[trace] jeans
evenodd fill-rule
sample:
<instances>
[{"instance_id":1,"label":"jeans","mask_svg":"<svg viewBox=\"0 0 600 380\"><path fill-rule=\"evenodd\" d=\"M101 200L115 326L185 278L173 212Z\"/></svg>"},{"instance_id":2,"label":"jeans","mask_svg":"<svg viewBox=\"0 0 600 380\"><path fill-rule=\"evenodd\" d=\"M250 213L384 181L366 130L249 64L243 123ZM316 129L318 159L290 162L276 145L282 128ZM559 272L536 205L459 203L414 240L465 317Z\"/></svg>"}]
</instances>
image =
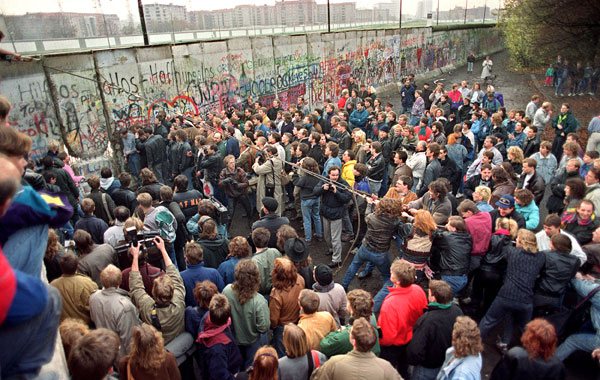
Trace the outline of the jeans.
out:
<instances>
[{"instance_id":1,"label":"jeans","mask_svg":"<svg viewBox=\"0 0 600 380\"><path fill-rule=\"evenodd\" d=\"M192 190L194 189L193 178L193 172L194 168L192 167L185 169L182 174L186 176L188 180L188 185L187 190Z\"/></svg>"},{"instance_id":2,"label":"jeans","mask_svg":"<svg viewBox=\"0 0 600 380\"><path fill-rule=\"evenodd\" d=\"M166 247L168 251L169 257L171 260L174 266L178 269L177 256L175 250L175 246L174 242L170 242L172 243L169 243L167 247Z\"/></svg>"},{"instance_id":3,"label":"jeans","mask_svg":"<svg viewBox=\"0 0 600 380\"><path fill-rule=\"evenodd\" d=\"M470 73L468 72L472 73L473 71L474 62L467 62L467 72ZM439 369L438 370L439 372Z\"/></svg>"},{"instance_id":4,"label":"jeans","mask_svg":"<svg viewBox=\"0 0 600 380\"><path fill-rule=\"evenodd\" d=\"M155 175L159 183L164 183L163 171L164 169L163 168L164 164L163 163L159 163L154 165L150 168Z\"/></svg>"},{"instance_id":5,"label":"jeans","mask_svg":"<svg viewBox=\"0 0 600 380\"><path fill-rule=\"evenodd\" d=\"M595 349L600 347L600 337L596 334L588 334L583 333L579 334L574 334L570 336L557 348L556 353L556 357L562 361L564 361L568 357L575 351L579 350L587 352L591 352Z\"/></svg>"},{"instance_id":6,"label":"jeans","mask_svg":"<svg viewBox=\"0 0 600 380\"><path fill-rule=\"evenodd\" d=\"M350 235L354 235L354 231L352 223L350 216L350 207L352 207L353 203L351 203L344 209L344 213L342 219L342 223L343 227L342 229L343 233Z\"/></svg>"},{"instance_id":7,"label":"jeans","mask_svg":"<svg viewBox=\"0 0 600 380\"><path fill-rule=\"evenodd\" d=\"M377 315L379 314L383 302L387 296L390 292L389 287L392 287L393 285L390 279L388 278L384 283L381 289L380 290L373 299L374 302L373 313Z\"/></svg>"},{"instance_id":8,"label":"jeans","mask_svg":"<svg viewBox=\"0 0 600 380\"><path fill-rule=\"evenodd\" d=\"M443 281L444 281L449 284L452 290L454 296L456 297L462 289L466 286L468 282L468 278L467 275L455 276L442 275L441 277Z\"/></svg>"},{"instance_id":9,"label":"jeans","mask_svg":"<svg viewBox=\"0 0 600 380\"><path fill-rule=\"evenodd\" d=\"M312 238L312 222L314 222L315 228L315 235L319 237L323 237L323 228L320 215L320 198L313 198L311 199L301 199L301 209L305 234L305 238L306 242L310 242Z\"/></svg>"},{"instance_id":10,"label":"jeans","mask_svg":"<svg viewBox=\"0 0 600 380\"><path fill-rule=\"evenodd\" d=\"M368 180L371 192L371 194L378 194L382 186L382 179L381 181L377 181L369 179Z\"/></svg>"},{"instance_id":11,"label":"jeans","mask_svg":"<svg viewBox=\"0 0 600 380\"><path fill-rule=\"evenodd\" d=\"M564 81L562 77L557 77L555 92L555 95L563 95L563 87Z\"/></svg>"},{"instance_id":12,"label":"jeans","mask_svg":"<svg viewBox=\"0 0 600 380\"><path fill-rule=\"evenodd\" d=\"M479 325L482 339L486 339L497 325L504 322L504 330L502 336L502 342L509 344L512 337L512 330L514 324L519 330L518 335L520 336L525 326L531 319L533 308L532 303L523 303L517 302L498 296L494 301Z\"/></svg>"},{"instance_id":13,"label":"jeans","mask_svg":"<svg viewBox=\"0 0 600 380\"><path fill-rule=\"evenodd\" d=\"M283 340L283 336L284 326L280 325L281 326L276 326L274 330L272 330L272 334L271 345L276 349L277 353L280 358L286 355L285 346L284 348Z\"/></svg>"},{"instance_id":14,"label":"jeans","mask_svg":"<svg viewBox=\"0 0 600 380\"><path fill-rule=\"evenodd\" d=\"M375 252L368 249L365 244L362 244L358 251L355 255L342 281L342 285L346 290L350 283L364 262L371 262L377 267L384 279L388 279L390 275L390 261L388 256L388 252Z\"/></svg>"},{"instance_id":15,"label":"jeans","mask_svg":"<svg viewBox=\"0 0 600 380\"><path fill-rule=\"evenodd\" d=\"M131 154L127 156L127 162L128 168L130 172L133 177L138 178L141 170L141 161L139 153L135 152L137 153L131 153Z\"/></svg>"},{"instance_id":16,"label":"jeans","mask_svg":"<svg viewBox=\"0 0 600 380\"><path fill-rule=\"evenodd\" d=\"M264 332L258 336L256 341L248 345L238 345L242 357L243 363L243 368L247 368L251 366L254 360L254 356L257 350L261 347L268 344L268 333Z\"/></svg>"},{"instance_id":17,"label":"jeans","mask_svg":"<svg viewBox=\"0 0 600 380\"><path fill-rule=\"evenodd\" d=\"M328 247L333 253L332 258L332 262L337 263L341 263L342 245L341 241L342 223L342 219L330 220L324 217L323 216L324 237Z\"/></svg>"},{"instance_id":18,"label":"jeans","mask_svg":"<svg viewBox=\"0 0 600 380\"><path fill-rule=\"evenodd\" d=\"M19 378L35 378L39 369L53 357L60 316L62 311L62 305L60 293L53 286L48 286L48 301L44 310L37 316L23 323L8 326L4 325L0 327L0 344L3 348L0 352L0 378L6 378L19 374L24 376ZM27 374L33 377L25 376Z\"/></svg>"},{"instance_id":19,"label":"jeans","mask_svg":"<svg viewBox=\"0 0 600 380\"><path fill-rule=\"evenodd\" d=\"M410 378L412 380L435 380L441 368L442 367L436 368L428 368L420 366L414 366L413 369L412 374Z\"/></svg>"}]
</instances>

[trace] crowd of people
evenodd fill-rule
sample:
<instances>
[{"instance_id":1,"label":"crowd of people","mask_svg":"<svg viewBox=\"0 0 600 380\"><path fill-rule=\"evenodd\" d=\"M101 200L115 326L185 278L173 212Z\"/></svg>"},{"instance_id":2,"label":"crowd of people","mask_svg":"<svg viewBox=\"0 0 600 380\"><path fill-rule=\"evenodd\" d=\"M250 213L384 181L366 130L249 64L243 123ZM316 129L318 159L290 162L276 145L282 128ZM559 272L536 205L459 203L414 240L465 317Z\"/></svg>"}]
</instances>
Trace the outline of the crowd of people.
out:
<instances>
[{"instance_id":1,"label":"crowd of people","mask_svg":"<svg viewBox=\"0 0 600 380\"><path fill-rule=\"evenodd\" d=\"M203 379L481 379L484 343L504 354L490 378L565 379L564 360L577 350L600 356L600 226L595 213L600 207L600 116L590 121L588 147L582 150L577 120L566 102L558 107L534 94L524 110L504 108L504 99L493 87L467 83L419 85L411 74L401 83L399 105L383 104L374 91L350 78L339 99L329 99L315 110L301 97L285 110L277 99L267 106L248 98L244 110L227 110L202 117L158 113L154 122L119 131L126 170L116 174L110 166L84 177L77 175L61 143L49 140L47 154L38 163L28 160L32 139L6 124L11 106L4 96L0 100L0 344L13 349L0 352L1 377L33 376L54 356L55 340L60 336L72 379L177 379L198 376ZM384 283L375 295L360 288L376 267ZM592 320L564 318L588 307Z\"/></svg>"}]
</instances>

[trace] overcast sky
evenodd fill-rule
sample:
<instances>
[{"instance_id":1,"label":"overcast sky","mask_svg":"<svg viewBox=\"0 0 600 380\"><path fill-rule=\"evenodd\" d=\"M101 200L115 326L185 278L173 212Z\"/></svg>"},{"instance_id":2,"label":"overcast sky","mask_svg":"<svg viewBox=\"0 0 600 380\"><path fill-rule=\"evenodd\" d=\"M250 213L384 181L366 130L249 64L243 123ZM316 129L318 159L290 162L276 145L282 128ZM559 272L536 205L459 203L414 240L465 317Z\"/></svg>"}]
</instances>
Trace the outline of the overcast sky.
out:
<instances>
[{"instance_id":1,"label":"overcast sky","mask_svg":"<svg viewBox=\"0 0 600 380\"><path fill-rule=\"evenodd\" d=\"M0 14L13 15L35 12L92 12L117 13L121 19L126 19L128 10L137 16L137 0L0 0ZM184 5L190 10L212 10L230 8L243 4L270 5L275 4L275 0L221 0L217 1L201 0L148 0L143 3L156 3ZM439 0L440 10L445 10L466 4L470 7L481 6L487 3L490 8L497 8L501 0ZM403 0L403 12L409 14L415 14L418 1L414 0ZM390 2L390 0L355 0L358 8L372 8L375 3ZM331 3L347 2L353 0L331 0ZM433 8L437 7L438 1L432 0ZM326 0L317 0L317 3L326 3Z\"/></svg>"}]
</instances>

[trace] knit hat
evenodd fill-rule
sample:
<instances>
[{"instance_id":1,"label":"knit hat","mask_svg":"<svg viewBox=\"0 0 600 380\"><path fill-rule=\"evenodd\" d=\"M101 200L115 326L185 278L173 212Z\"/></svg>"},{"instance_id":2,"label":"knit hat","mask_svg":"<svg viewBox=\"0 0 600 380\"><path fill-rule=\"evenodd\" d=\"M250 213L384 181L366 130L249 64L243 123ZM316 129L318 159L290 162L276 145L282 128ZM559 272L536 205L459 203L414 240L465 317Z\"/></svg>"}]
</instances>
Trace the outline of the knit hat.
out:
<instances>
[{"instance_id":1,"label":"knit hat","mask_svg":"<svg viewBox=\"0 0 600 380\"><path fill-rule=\"evenodd\" d=\"M390 129L388 125L383 125L383 126L379 128L379 132L380 131L384 132L389 133L389 131Z\"/></svg>"},{"instance_id":2,"label":"knit hat","mask_svg":"<svg viewBox=\"0 0 600 380\"><path fill-rule=\"evenodd\" d=\"M499 208L507 209L509 208L513 208L515 205L515 201L513 196L508 194L501 196L501 198L494 204Z\"/></svg>"},{"instance_id":3,"label":"knit hat","mask_svg":"<svg viewBox=\"0 0 600 380\"><path fill-rule=\"evenodd\" d=\"M332 270L328 265L324 264L320 264L316 266L315 271L315 279L321 286L325 286L331 284L333 280L333 274Z\"/></svg>"},{"instance_id":4,"label":"knit hat","mask_svg":"<svg viewBox=\"0 0 600 380\"><path fill-rule=\"evenodd\" d=\"M272 197L265 197L262 199L262 203L264 207L264 208L270 212L275 212L277 209L279 205L277 200Z\"/></svg>"}]
</instances>

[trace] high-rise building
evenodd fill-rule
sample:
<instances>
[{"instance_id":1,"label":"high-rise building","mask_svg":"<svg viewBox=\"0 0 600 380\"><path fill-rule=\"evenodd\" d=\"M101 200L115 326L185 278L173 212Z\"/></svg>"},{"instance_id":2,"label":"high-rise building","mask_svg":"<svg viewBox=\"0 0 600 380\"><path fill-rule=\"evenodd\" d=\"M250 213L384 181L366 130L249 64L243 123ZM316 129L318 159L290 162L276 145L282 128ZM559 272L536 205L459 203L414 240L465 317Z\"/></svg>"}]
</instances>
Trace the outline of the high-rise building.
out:
<instances>
[{"instance_id":1,"label":"high-rise building","mask_svg":"<svg viewBox=\"0 0 600 380\"><path fill-rule=\"evenodd\" d=\"M417 7L417 11L415 15L416 20L417 19L423 19L427 18L427 14L432 12L433 10L433 1L431 0L422 0L418 2Z\"/></svg>"},{"instance_id":2,"label":"high-rise building","mask_svg":"<svg viewBox=\"0 0 600 380\"><path fill-rule=\"evenodd\" d=\"M156 3L152 4L144 4L144 17L147 22L158 22L187 21L187 16L186 7L172 4L161 4Z\"/></svg>"}]
</instances>

